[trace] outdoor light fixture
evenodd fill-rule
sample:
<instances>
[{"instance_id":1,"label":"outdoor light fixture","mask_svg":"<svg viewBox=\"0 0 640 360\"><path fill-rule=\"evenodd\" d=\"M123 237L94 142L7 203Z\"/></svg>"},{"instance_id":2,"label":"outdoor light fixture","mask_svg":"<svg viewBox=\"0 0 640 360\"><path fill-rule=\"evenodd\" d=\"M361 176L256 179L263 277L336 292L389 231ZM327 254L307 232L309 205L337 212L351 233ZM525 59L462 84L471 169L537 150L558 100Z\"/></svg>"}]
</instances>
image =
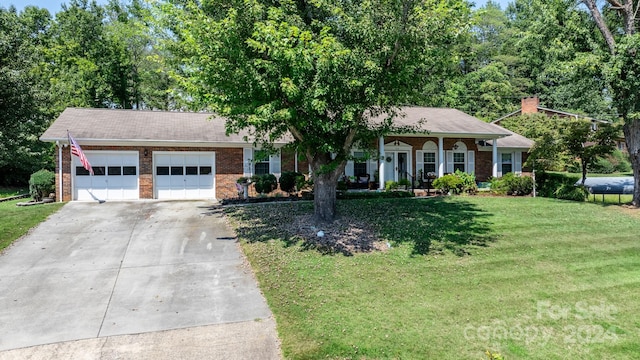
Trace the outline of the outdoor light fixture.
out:
<instances>
[{"instance_id":1,"label":"outdoor light fixture","mask_svg":"<svg viewBox=\"0 0 640 360\"><path fill-rule=\"evenodd\" d=\"M148 149L145 149L144 151L144 155L145 157L148 156Z\"/></svg>"}]
</instances>

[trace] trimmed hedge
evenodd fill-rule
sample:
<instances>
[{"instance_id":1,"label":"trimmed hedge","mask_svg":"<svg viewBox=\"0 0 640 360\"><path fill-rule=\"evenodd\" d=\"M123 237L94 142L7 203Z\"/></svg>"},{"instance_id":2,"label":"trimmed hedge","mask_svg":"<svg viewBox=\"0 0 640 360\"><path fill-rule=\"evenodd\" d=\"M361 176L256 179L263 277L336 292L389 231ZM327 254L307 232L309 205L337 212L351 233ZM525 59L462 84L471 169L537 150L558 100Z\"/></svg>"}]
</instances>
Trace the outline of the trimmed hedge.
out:
<instances>
[{"instance_id":1,"label":"trimmed hedge","mask_svg":"<svg viewBox=\"0 0 640 360\"><path fill-rule=\"evenodd\" d=\"M31 197L36 201L40 201L51 193L55 192L55 174L48 170L42 169L31 175L29 182L29 188Z\"/></svg>"},{"instance_id":2,"label":"trimmed hedge","mask_svg":"<svg viewBox=\"0 0 640 360\"><path fill-rule=\"evenodd\" d=\"M498 194L502 194L518 196L522 196L531 195L533 188L533 181L531 177L525 176L517 176L512 173L506 173L503 177L499 178L495 178L491 180L491 191Z\"/></svg>"}]
</instances>

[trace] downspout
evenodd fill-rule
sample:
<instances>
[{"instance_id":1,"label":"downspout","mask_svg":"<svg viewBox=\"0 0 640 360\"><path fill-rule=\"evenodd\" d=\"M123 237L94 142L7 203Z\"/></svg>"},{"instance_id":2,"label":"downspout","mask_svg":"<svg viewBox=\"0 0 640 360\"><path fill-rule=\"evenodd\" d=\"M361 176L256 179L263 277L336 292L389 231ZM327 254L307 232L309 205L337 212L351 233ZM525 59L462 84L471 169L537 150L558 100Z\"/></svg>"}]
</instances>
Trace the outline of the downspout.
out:
<instances>
[{"instance_id":1,"label":"downspout","mask_svg":"<svg viewBox=\"0 0 640 360\"><path fill-rule=\"evenodd\" d=\"M59 202L63 202L63 181L62 160L62 146L59 141L55 141L58 148L58 153L59 181L59 191L60 195L59 198Z\"/></svg>"},{"instance_id":2,"label":"downspout","mask_svg":"<svg viewBox=\"0 0 640 360\"><path fill-rule=\"evenodd\" d=\"M378 173L379 184L378 189L380 190L384 190L385 186L384 182L385 180L384 176L385 166L384 162L385 162L384 138L385 137L381 136L380 135L379 140L378 148L379 152L379 171L378 169L379 175Z\"/></svg>"}]
</instances>

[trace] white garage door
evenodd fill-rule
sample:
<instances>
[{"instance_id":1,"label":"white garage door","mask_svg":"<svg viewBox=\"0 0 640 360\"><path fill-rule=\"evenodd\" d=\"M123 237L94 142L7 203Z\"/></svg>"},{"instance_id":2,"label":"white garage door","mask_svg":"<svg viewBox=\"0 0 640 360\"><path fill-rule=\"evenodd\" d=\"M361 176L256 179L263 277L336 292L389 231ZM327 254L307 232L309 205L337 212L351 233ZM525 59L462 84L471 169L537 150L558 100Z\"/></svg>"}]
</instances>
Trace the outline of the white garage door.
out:
<instances>
[{"instance_id":1,"label":"white garage door","mask_svg":"<svg viewBox=\"0 0 640 360\"><path fill-rule=\"evenodd\" d=\"M73 156L72 168L75 200L131 200L139 198L139 183L138 152L117 152L95 151L86 151L85 153L94 171L94 175L90 175L88 170L84 169L77 156Z\"/></svg>"},{"instance_id":2,"label":"white garage door","mask_svg":"<svg viewBox=\"0 0 640 360\"><path fill-rule=\"evenodd\" d=\"M154 169L156 198L161 199L202 199L215 198L215 154L212 152L154 152Z\"/></svg>"}]
</instances>

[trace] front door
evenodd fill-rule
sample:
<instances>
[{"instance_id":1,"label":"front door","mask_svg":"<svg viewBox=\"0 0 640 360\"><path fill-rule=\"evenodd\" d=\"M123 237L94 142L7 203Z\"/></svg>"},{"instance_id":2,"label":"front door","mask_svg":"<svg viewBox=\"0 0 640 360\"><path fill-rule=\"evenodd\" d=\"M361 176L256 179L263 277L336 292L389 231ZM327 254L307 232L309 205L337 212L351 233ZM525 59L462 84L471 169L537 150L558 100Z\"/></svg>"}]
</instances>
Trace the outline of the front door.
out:
<instances>
[{"instance_id":1,"label":"front door","mask_svg":"<svg viewBox=\"0 0 640 360\"><path fill-rule=\"evenodd\" d=\"M408 154L405 152L398 152L397 155L397 177L396 181L407 178L407 164Z\"/></svg>"},{"instance_id":2,"label":"front door","mask_svg":"<svg viewBox=\"0 0 640 360\"><path fill-rule=\"evenodd\" d=\"M385 181L391 180L396 181L407 178L408 164L408 153L403 151L393 151L391 152L385 152Z\"/></svg>"}]
</instances>

